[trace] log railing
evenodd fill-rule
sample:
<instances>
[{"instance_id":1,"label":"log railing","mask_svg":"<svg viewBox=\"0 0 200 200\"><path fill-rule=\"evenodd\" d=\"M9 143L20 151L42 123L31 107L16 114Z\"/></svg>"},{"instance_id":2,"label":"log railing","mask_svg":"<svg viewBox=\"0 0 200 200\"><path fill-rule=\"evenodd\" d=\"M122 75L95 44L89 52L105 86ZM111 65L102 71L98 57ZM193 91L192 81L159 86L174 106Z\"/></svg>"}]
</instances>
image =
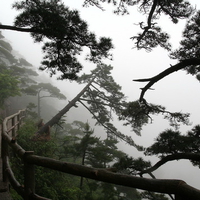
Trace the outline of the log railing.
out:
<instances>
[{"instance_id":1,"label":"log railing","mask_svg":"<svg viewBox=\"0 0 200 200\"><path fill-rule=\"evenodd\" d=\"M9 163L9 159L8 148L11 143L15 144L17 133L22 123L22 121L26 114L26 110L24 109L25 110L21 110L17 113L5 118L2 124L2 128L0 140L1 142L0 147L1 145L1 149L2 167L3 181L7 187L8 189L9 187L9 182L17 192L22 196L23 196L23 192L22 187L15 178Z\"/></svg>"},{"instance_id":2,"label":"log railing","mask_svg":"<svg viewBox=\"0 0 200 200\"><path fill-rule=\"evenodd\" d=\"M19 195L23 197L23 199L27 200L34 199L43 200L47 200L47 198L41 197L40 196L35 194L34 166L33 164L29 164L26 160L27 156L31 155L34 153L31 151L25 151L21 146L17 144L16 140L17 132L19 129L22 123L23 118L25 118L26 112L25 108L24 110L20 110L19 112L4 119L2 126L1 137L1 151L2 165L3 181L7 187L8 188L9 188L9 184L16 190ZM24 164L24 186L23 186L17 181L11 168L9 162L9 155L8 151L9 145L12 149L23 162Z\"/></svg>"},{"instance_id":3,"label":"log railing","mask_svg":"<svg viewBox=\"0 0 200 200\"><path fill-rule=\"evenodd\" d=\"M139 189L157 192L162 193L175 194L176 198L175 199L185 200L194 199L200 199L200 191L188 185L184 182L180 180L173 180L153 179L143 178L111 172L106 169L101 169L89 167L72 163L64 162L50 158L34 155L34 151L25 151L21 146L17 144L16 139L16 135L17 131L22 123L22 120L25 116L25 110L22 110L17 113L13 115L6 118L3 122L1 134L1 154L3 166L3 181L8 184L9 182L19 195L20 195L26 200L51 200L44 197L35 194L35 180L34 167L39 166L78 176L89 178L95 180L126 186ZM8 148L10 147L24 163L24 186L21 185L16 179L9 164L9 159Z\"/></svg>"}]
</instances>

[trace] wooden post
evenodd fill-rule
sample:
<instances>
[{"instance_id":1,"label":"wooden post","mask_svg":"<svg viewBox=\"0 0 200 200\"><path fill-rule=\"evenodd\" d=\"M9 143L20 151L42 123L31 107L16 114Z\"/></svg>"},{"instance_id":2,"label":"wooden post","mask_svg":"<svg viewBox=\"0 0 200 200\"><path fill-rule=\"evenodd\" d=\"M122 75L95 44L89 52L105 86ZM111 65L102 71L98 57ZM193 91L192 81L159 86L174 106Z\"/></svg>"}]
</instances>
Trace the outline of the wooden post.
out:
<instances>
[{"instance_id":1,"label":"wooden post","mask_svg":"<svg viewBox=\"0 0 200 200\"><path fill-rule=\"evenodd\" d=\"M2 141L3 127L3 123L1 123L0 126L0 147L1 147L0 152L0 156L2 159Z\"/></svg>"},{"instance_id":2,"label":"wooden post","mask_svg":"<svg viewBox=\"0 0 200 200\"><path fill-rule=\"evenodd\" d=\"M19 130L21 123L21 116L20 118L21 114L20 114L18 115L17 116L17 123L18 121L17 126L17 130Z\"/></svg>"},{"instance_id":3,"label":"wooden post","mask_svg":"<svg viewBox=\"0 0 200 200\"><path fill-rule=\"evenodd\" d=\"M16 131L15 124L15 116L13 116L11 120L12 120L11 128L12 127L13 127L12 130L12 137L15 137L15 129Z\"/></svg>"},{"instance_id":4,"label":"wooden post","mask_svg":"<svg viewBox=\"0 0 200 200\"><path fill-rule=\"evenodd\" d=\"M3 139L2 134L1 132L1 141L2 139L1 144L1 150L2 164L2 168L3 182L7 183L6 184L8 183L8 179L6 173L5 174L6 167L5 162L6 164L6 158L8 155L8 145L7 141ZM2 130L5 131L5 128L3 123L2 126Z\"/></svg>"},{"instance_id":5,"label":"wooden post","mask_svg":"<svg viewBox=\"0 0 200 200\"><path fill-rule=\"evenodd\" d=\"M190 200L186 197L184 197L179 195L175 195L175 200Z\"/></svg>"},{"instance_id":6,"label":"wooden post","mask_svg":"<svg viewBox=\"0 0 200 200\"><path fill-rule=\"evenodd\" d=\"M35 193L35 173L34 166L33 164L29 164L26 160L27 157L31 155L33 155L34 152L32 151L26 151L24 155L24 184L25 196L25 200L29 200L31 199L30 195Z\"/></svg>"}]
</instances>

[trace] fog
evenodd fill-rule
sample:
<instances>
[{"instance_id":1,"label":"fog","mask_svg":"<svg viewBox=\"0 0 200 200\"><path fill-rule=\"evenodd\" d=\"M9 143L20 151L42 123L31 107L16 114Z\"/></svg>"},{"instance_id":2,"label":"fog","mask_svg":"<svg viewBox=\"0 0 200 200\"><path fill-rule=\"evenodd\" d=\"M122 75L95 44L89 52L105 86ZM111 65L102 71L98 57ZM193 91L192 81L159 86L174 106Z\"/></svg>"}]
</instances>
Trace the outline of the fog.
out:
<instances>
[{"instance_id":1,"label":"fog","mask_svg":"<svg viewBox=\"0 0 200 200\"><path fill-rule=\"evenodd\" d=\"M113 8L105 4L106 11L102 11L95 7L83 8L81 0L71 1L64 0L65 4L72 8L78 9L83 19L88 22L90 31L94 32L98 36L104 36L112 38L115 48L112 52L113 54L113 61L105 60L106 64L110 64L114 67L113 76L117 83L122 86L122 89L129 101L134 101L138 99L141 91L140 88L145 86L145 83L139 83L132 81L133 79L148 78L157 74L177 62L169 58L168 52L160 48L155 49L149 53L143 50L139 51L133 48L134 44L130 37L139 32L139 28L135 24L141 21L144 17L135 10L134 13L130 8L130 15L124 16L117 16L113 14ZM190 121L193 122L191 126L182 125L179 130L184 134L186 131L191 129L194 125L199 124L200 98L200 86L198 80L190 75L187 75L185 71L179 71L168 76L154 85L153 86L154 90L146 92L145 98L149 102L166 106L167 110L174 111L179 111L191 113ZM12 31L2 31L3 35L7 38L15 49L37 68L39 67L42 56L41 45L33 43L32 39L28 33L20 33ZM156 173L157 178L176 178L184 180L189 184L198 188L200 187L198 178L199 169L194 167L187 161L174 161L160 168ZM129 127L125 127L120 123L115 124L122 133L133 136L132 137L137 144L147 147L152 144L157 135L169 127L168 123L159 116L154 118L153 123L144 127L142 131L141 136L137 136ZM59 110L80 91L83 86L79 86L75 83L68 81L57 81L54 76L51 80L67 97L67 101L59 101L56 106ZM182 21L176 25L172 24L166 17L160 18L160 23L163 24L163 28L171 34L171 41L174 48L178 47L185 21ZM2 24L12 25L17 12L11 8L11 4L15 1L11 0L1 0L3 6L0 7L1 19ZM78 119L91 119L91 115L83 110L82 114L74 108L67 114L69 120ZM134 157L143 155L135 150L136 149L121 142L118 147ZM94 69L95 65L85 61L83 57L79 58L84 63L84 67L81 73ZM192 1L198 7L200 7L200 2L197 0ZM41 76L48 77L49 75L45 72L40 72ZM159 159L156 158L150 158L153 164ZM81 107L77 109L85 109Z\"/></svg>"}]
</instances>

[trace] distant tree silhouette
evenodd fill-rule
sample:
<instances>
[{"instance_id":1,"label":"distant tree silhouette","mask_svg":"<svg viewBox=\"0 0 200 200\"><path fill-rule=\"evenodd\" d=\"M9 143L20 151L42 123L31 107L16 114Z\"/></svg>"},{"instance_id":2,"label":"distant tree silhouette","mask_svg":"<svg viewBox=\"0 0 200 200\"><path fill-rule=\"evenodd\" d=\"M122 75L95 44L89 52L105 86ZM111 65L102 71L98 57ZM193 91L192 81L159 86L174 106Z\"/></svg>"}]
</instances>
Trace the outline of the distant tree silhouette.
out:
<instances>
[{"instance_id":1,"label":"distant tree silhouette","mask_svg":"<svg viewBox=\"0 0 200 200\"><path fill-rule=\"evenodd\" d=\"M23 1L19 1L13 4L13 8L21 12L15 19L13 26L0 24L0 29L12 30L13 31L26 32L30 33L34 40L34 42L44 43L42 49L44 53L41 69L49 71L51 76L61 71L60 79L70 79L72 80L77 79L77 73L83 68L82 64L78 61L77 56L81 54L83 47L87 47L91 52L86 56L86 59L95 63L101 63L101 58L111 58L110 50L113 46L110 38L101 37L97 41L95 34L88 31L88 26L86 22L81 19L77 10L71 10L62 3L61 0L27 0Z\"/></svg>"}]
</instances>

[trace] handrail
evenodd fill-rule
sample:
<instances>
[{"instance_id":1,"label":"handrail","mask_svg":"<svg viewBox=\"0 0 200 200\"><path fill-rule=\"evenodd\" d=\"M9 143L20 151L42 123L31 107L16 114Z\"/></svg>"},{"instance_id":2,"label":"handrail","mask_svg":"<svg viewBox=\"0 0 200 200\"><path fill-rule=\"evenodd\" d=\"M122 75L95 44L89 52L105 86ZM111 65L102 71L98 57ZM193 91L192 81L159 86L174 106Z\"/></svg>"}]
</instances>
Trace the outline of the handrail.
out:
<instances>
[{"instance_id":1,"label":"handrail","mask_svg":"<svg viewBox=\"0 0 200 200\"><path fill-rule=\"evenodd\" d=\"M22 123L22 120L25 116L25 110L22 110L17 113L13 115L8 117L3 121L2 142L2 154L1 154L3 162L3 181L6 183L10 183L17 192L20 195L26 200L51 200L44 197L35 194L35 182L34 167L35 165L63 172L96 180L130 187L135 188L157 192L166 193L171 193L181 197L184 196L190 197L190 199L200 199L200 191L188 185L180 180L170 180L141 178L122 174L114 173L110 172L105 169L94 168L76 164L61 161L50 158L34 155L34 151L25 151L21 146L17 144L16 138L16 133ZM24 187L17 181L11 168L9 164L8 147L9 145L19 157L23 160L24 166Z\"/></svg>"},{"instance_id":2,"label":"handrail","mask_svg":"<svg viewBox=\"0 0 200 200\"><path fill-rule=\"evenodd\" d=\"M22 124L22 121L26 114L26 109L22 109L24 110L19 110L17 113L5 118L2 124L1 141L1 150L2 166L3 180L6 184L8 189L8 185L9 181L10 183L17 192L23 197L24 197L23 193L23 188L18 182L15 178L11 168L9 164L8 149L8 147L9 143L13 143L15 140L16 134L19 129L21 124ZM24 150L21 147L21 151L18 153L19 157L21 153L22 156Z\"/></svg>"},{"instance_id":3,"label":"handrail","mask_svg":"<svg viewBox=\"0 0 200 200\"><path fill-rule=\"evenodd\" d=\"M26 156L33 153L34 152L29 152L24 150L21 146L17 144L16 140L16 136L17 130L19 130L20 126L22 123L22 121L26 114L26 110L24 109L25 110L21 110L17 113L5 118L3 122L1 137L2 141L1 148L1 155L3 163L3 180L7 185L8 188L8 183L10 183L17 193L25 199L30 200L50 200L41 196L34 194L34 186L35 182L34 177L34 165L29 165L26 161ZM12 149L18 156L20 158L24 161L24 177L25 181L24 182L24 186L23 186L17 181L11 168L9 162L8 147L9 145ZM33 179L30 178L32 177Z\"/></svg>"}]
</instances>

